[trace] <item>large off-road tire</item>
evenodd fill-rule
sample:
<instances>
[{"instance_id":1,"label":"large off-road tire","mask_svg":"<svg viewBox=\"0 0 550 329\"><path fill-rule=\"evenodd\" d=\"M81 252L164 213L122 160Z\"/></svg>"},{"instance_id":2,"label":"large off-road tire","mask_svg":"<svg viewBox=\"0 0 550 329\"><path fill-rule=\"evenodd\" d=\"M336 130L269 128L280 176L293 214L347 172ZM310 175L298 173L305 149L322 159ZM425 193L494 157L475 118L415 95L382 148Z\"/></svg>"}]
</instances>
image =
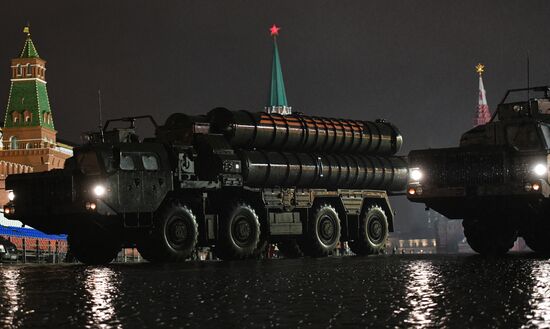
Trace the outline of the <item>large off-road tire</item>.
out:
<instances>
[{"instance_id":1,"label":"large off-road tire","mask_svg":"<svg viewBox=\"0 0 550 329\"><path fill-rule=\"evenodd\" d=\"M326 257L336 248L340 238L341 230L340 220L336 211L335 208L328 204L322 204L314 209L311 213L309 220L307 233L300 242L300 247L304 254L313 257Z\"/></svg>"},{"instance_id":2,"label":"large off-road tire","mask_svg":"<svg viewBox=\"0 0 550 329\"><path fill-rule=\"evenodd\" d=\"M546 255L550 254L550 224L539 221L537 221L524 228L522 234L525 241L528 247L534 251L538 253Z\"/></svg>"},{"instance_id":3,"label":"large off-road tire","mask_svg":"<svg viewBox=\"0 0 550 329\"><path fill-rule=\"evenodd\" d=\"M154 227L151 233L145 237L137 244L137 248L143 258L151 262L180 262L184 261L191 256L198 241L198 226L195 215L189 207L180 205L177 201L172 201L165 205L155 217Z\"/></svg>"},{"instance_id":4,"label":"large off-road tire","mask_svg":"<svg viewBox=\"0 0 550 329\"><path fill-rule=\"evenodd\" d=\"M105 232L94 224L90 224L85 230L79 230L69 233L68 240L69 250L77 260L87 265L104 265L113 261L117 256L121 249L121 243L118 241L107 232Z\"/></svg>"},{"instance_id":5,"label":"large off-road tire","mask_svg":"<svg viewBox=\"0 0 550 329\"><path fill-rule=\"evenodd\" d=\"M387 217L381 206L375 205L367 209L360 219L358 237L354 241L350 241L349 244L350 249L357 255L367 255L384 253L389 230Z\"/></svg>"},{"instance_id":6,"label":"large off-road tire","mask_svg":"<svg viewBox=\"0 0 550 329\"><path fill-rule=\"evenodd\" d=\"M517 237L517 230L509 223L505 220L500 221L490 218L481 219L473 218L468 218L463 220L464 234L471 248L478 253L488 256L497 256L505 254L512 248Z\"/></svg>"},{"instance_id":7,"label":"large off-road tire","mask_svg":"<svg viewBox=\"0 0 550 329\"><path fill-rule=\"evenodd\" d=\"M276 244L278 245L277 246L282 255L286 258L296 258L303 257L304 255L296 239L285 239Z\"/></svg>"},{"instance_id":8,"label":"large off-road tire","mask_svg":"<svg viewBox=\"0 0 550 329\"><path fill-rule=\"evenodd\" d=\"M239 203L235 202L232 206L228 207L228 210L220 213L219 234L214 251L217 257L223 260L230 260L243 259L252 257L260 241L260 223L257 215L254 209L249 205L245 203Z\"/></svg>"},{"instance_id":9,"label":"large off-road tire","mask_svg":"<svg viewBox=\"0 0 550 329\"><path fill-rule=\"evenodd\" d=\"M267 220L264 218L260 218L259 216L260 226L260 234L258 243L255 249L252 254L251 258L256 259L262 259L266 257L268 252L269 246L269 234Z\"/></svg>"}]
</instances>

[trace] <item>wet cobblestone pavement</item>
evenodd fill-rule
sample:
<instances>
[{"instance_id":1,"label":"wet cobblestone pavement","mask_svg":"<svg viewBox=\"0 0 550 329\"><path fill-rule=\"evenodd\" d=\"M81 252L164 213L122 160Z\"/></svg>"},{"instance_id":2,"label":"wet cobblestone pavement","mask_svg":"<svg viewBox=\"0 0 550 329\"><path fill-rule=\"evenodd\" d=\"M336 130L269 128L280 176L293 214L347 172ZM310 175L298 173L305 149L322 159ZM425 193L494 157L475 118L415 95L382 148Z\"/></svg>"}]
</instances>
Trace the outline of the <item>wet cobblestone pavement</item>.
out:
<instances>
[{"instance_id":1,"label":"wet cobblestone pavement","mask_svg":"<svg viewBox=\"0 0 550 329\"><path fill-rule=\"evenodd\" d=\"M327 328L398 327L439 328L492 327L525 328L550 326L550 261L527 254L514 254L497 260L468 255L350 257L320 259L276 260L233 262L190 262L172 265L132 264L116 264L105 267L88 267L80 265L0 265L0 328L37 327L141 328L148 327L235 328Z\"/></svg>"}]
</instances>

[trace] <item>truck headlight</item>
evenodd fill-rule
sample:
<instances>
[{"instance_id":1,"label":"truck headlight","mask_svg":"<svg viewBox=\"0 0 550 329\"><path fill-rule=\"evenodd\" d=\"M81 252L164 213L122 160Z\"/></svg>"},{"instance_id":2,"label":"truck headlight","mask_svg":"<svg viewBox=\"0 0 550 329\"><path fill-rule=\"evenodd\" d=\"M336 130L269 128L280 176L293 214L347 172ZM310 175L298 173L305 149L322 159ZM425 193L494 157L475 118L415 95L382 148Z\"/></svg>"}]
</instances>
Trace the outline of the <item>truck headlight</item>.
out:
<instances>
[{"instance_id":1,"label":"truck headlight","mask_svg":"<svg viewBox=\"0 0 550 329\"><path fill-rule=\"evenodd\" d=\"M103 196L106 192L106 188L103 185L99 184L93 188L93 190L94 194L98 197L99 197Z\"/></svg>"},{"instance_id":2,"label":"truck headlight","mask_svg":"<svg viewBox=\"0 0 550 329\"><path fill-rule=\"evenodd\" d=\"M547 167L545 164L539 163L533 167L533 172L538 176L544 176L547 172Z\"/></svg>"},{"instance_id":3,"label":"truck headlight","mask_svg":"<svg viewBox=\"0 0 550 329\"><path fill-rule=\"evenodd\" d=\"M15 195L13 191L9 191L8 193L8 197L9 201L13 201L15 199Z\"/></svg>"},{"instance_id":4,"label":"truck headlight","mask_svg":"<svg viewBox=\"0 0 550 329\"><path fill-rule=\"evenodd\" d=\"M422 171L418 168L414 168L410 170L410 176L411 180L415 181L419 181L422 179L423 175Z\"/></svg>"}]
</instances>

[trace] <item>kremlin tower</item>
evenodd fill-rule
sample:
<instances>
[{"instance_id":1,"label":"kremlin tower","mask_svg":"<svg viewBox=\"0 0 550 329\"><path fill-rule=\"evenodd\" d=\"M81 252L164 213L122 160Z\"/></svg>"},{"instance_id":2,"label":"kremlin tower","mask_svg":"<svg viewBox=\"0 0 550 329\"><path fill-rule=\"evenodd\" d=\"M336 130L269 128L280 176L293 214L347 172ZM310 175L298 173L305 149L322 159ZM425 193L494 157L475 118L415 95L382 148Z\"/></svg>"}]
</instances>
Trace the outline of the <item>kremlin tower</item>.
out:
<instances>
[{"instance_id":1,"label":"kremlin tower","mask_svg":"<svg viewBox=\"0 0 550 329\"><path fill-rule=\"evenodd\" d=\"M62 168L65 160L73 154L71 148L57 143L50 103L46 83L46 61L40 57L32 40L29 27L25 27L24 31L26 38L23 48L19 56L11 60L11 84L4 121L2 143L2 149L0 153L0 160L4 160L23 164L32 167L34 172L45 171L57 168Z\"/></svg>"},{"instance_id":2,"label":"kremlin tower","mask_svg":"<svg viewBox=\"0 0 550 329\"><path fill-rule=\"evenodd\" d=\"M271 80L270 94L268 103L265 109L267 113L277 113L283 115L288 115L292 113L287 101L285 88L282 71L279 55L277 41L277 37L279 33L280 27L278 27L274 24L270 29L270 33L273 38L273 56Z\"/></svg>"},{"instance_id":3,"label":"kremlin tower","mask_svg":"<svg viewBox=\"0 0 550 329\"><path fill-rule=\"evenodd\" d=\"M477 115L474 121L474 126L483 125L487 123L491 120L491 116L489 108L487 102L486 97L486 93L484 87L482 76L485 66L480 63L476 67L476 71L479 75L479 95L478 100Z\"/></svg>"},{"instance_id":4,"label":"kremlin tower","mask_svg":"<svg viewBox=\"0 0 550 329\"><path fill-rule=\"evenodd\" d=\"M65 160L72 155L72 147L57 142L49 99L46 84L46 61L40 57L31 37L29 27L25 27L24 32L26 36L23 48L18 57L11 60L11 85L2 130L0 136L0 207L8 202L8 194L5 190L5 180L7 175L14 174L45 171L57 168L63 168ZM6 220L0 215L0 226L20 226L21 223Z\"/></svg>"}]
</instances>

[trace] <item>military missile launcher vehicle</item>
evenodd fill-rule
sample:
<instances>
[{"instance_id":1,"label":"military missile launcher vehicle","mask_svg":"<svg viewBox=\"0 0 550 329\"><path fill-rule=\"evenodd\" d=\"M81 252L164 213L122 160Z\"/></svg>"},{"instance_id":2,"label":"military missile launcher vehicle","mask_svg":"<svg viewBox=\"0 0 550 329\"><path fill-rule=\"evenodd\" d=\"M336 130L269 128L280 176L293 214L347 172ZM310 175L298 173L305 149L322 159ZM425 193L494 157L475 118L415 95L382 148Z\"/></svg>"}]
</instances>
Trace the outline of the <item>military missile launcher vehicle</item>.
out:
<instances>
[{"instance_id":1,"label":"military missile launcher vehicle","mask_svg":"<svg viewBox=\"0 0 550 329\"><path fill-rule=\"evenodd\" d=\"M409 157L412 180L408 186L407 193L409 200L422 203L451 219L463 219L464 232L470 246L478 253L492 255L505 253L512 247L517 236L522 236L530 248L537 252L550 253L550 187L549 183L550 125L550 109L549 86L509 90L499 105L491 121L487 124L475 127L462 135L459 147L453 148L419 150L411 151ZM539 93L541 98L531 98L521 101L507 101L508 97L519 92Z\"/></svg>"},{"instance_id":2,"label":"military missile launcher vehicle","mask_svg":"<svg viewBox=\"0 0 550 329\"><path fill-rule=\"evenodd\" d=\"M49 233L67 234L70 249L80 261L91 265L111 262L122 247L136 247L144 258L153 262L184 261L199 246L214 247L215 255L224 260L256 257L271 243L277 243L282 253L289 257L305 255L320 257L329 255L340 241L347 241L354 252L360 255L375 254L383 251L389 230L393 230L394 214L388 201L389 193L406 190L408 167L404 157L395 156L402 144L402 138L396 127L382 119L374 122L323 118L299 114L287 115L233 111L218 107L205 115L194 116L178 113L172 115L159 127L151 116L109 120L100 132L89 134L87 143L74 149L74 156L66 161L65 169L9 176L6 183L13 200L4 207L5 216ZM147 118L155 125L155 136L141 140L135 133L134 120ZM131 123L128 128L108 128L113 124L121 125L120 121Z\"/></svg>"}]
</instances>

